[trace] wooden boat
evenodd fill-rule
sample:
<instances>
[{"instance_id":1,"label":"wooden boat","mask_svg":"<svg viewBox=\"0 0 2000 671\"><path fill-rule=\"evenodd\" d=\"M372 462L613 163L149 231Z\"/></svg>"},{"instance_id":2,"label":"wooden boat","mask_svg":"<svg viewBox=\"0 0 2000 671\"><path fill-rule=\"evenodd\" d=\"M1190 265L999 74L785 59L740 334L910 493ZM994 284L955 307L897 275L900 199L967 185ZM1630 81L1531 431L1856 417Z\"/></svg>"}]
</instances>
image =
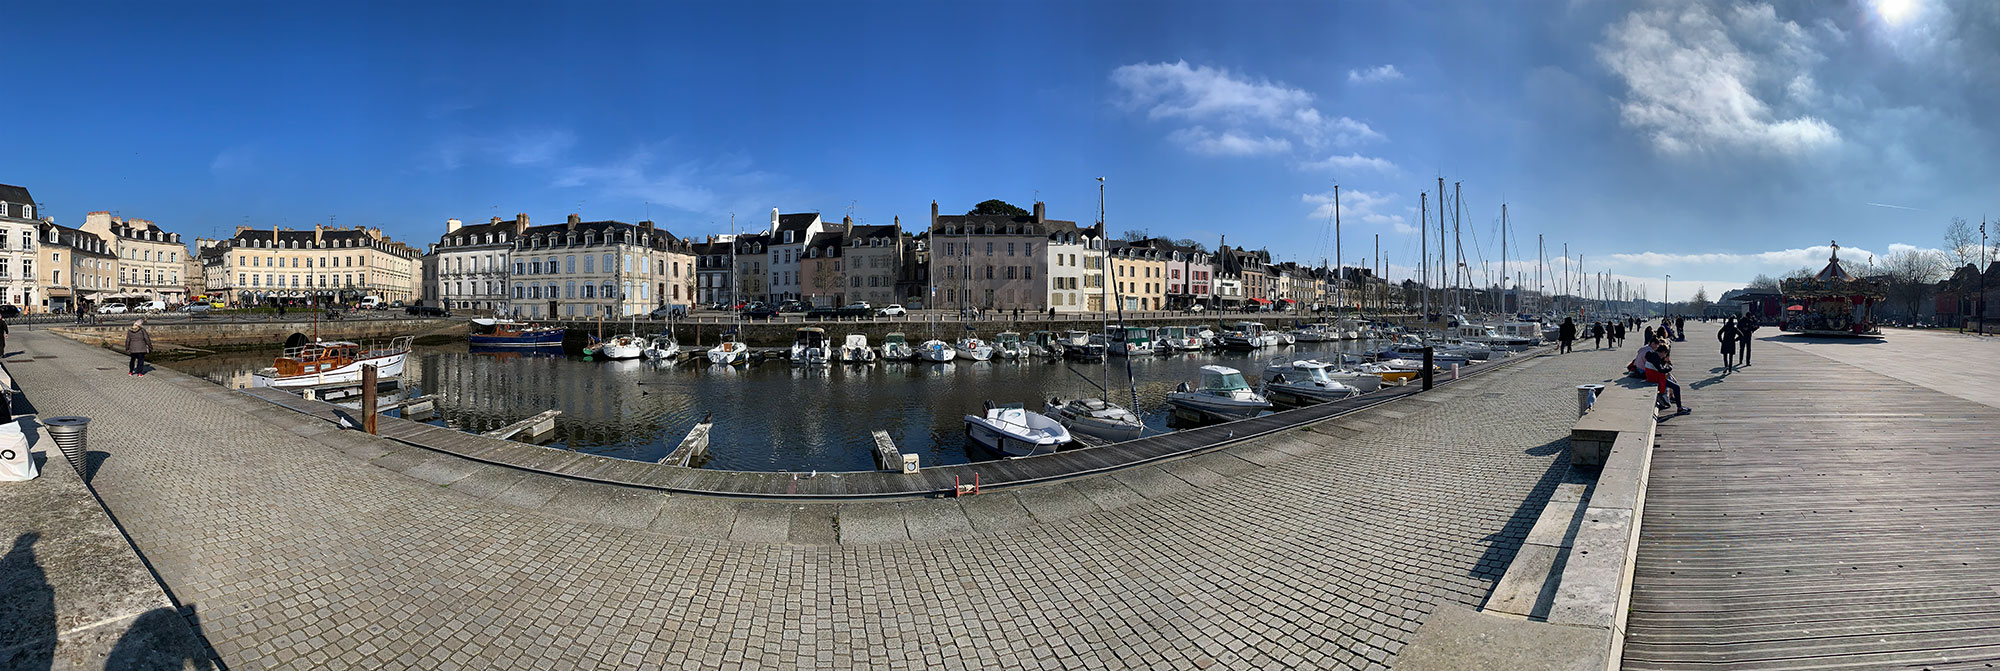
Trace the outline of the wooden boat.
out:
<instances>
[{"instance_id":1,"label":"wooden boat","mask_svg":"<svg viewBox=\"0 0 2000 671\"><path fill-rule=\"evenodd\" d=\"M481 319L472 319L475 331L468 336L471 347L496 347L521 348L558 347L562 345L566 330L558 326L543 326L502 319Z\"/></svg>"},{"instance_id":2,"label":"wooden boat","mask_svg":"<svg viewBox=\"0 0 2000 671\"><path fill-rule=\"evenodd\" d=\"M378 379L397 377L402 372L414 336L399 336L380 346L368 346L346 341L308 341L304 334L296 333L289 338L281 355L274 360L274 365L252 374L252 387L294 388L361 382L363 373L362 366L375 365Z\"/></svg>"}]
</instances>

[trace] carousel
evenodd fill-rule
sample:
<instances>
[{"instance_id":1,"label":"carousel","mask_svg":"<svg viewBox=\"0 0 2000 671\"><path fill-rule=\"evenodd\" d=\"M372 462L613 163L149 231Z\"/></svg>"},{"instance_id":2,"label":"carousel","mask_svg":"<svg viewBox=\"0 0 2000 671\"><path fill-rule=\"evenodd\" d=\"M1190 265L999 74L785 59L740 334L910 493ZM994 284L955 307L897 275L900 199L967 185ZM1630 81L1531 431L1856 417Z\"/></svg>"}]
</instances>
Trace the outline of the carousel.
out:
<instances>
[{"instance_id":1,"label":"carousel","mask_svg":"<svg viewBox=\"0 0 2000 671\"><path fill-rule=\"evenodd\" d=\"M1843 267L1838 258L1838 245L1833 243L1831 256L1827 265L1813 277L1784 280L1780 286L1787 306L1781 327L1783 331L1816 336L1878 338L1883 337L1872 314L1875 305L1886 298L1886 288L1879 278L1855 277Z\"/></svg>"}]
</instances>

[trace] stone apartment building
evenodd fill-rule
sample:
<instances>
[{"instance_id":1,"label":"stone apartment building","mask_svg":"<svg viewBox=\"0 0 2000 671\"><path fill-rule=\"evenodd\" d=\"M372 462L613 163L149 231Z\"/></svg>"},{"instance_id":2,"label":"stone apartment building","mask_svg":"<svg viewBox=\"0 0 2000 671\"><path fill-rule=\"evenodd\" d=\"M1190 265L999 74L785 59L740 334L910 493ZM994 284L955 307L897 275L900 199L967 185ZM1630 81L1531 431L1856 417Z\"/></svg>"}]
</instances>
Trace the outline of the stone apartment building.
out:
<instances>
[{"instance_id":1,"label":"stone apartment building","mask_svg":"<svg viewBox=\"0 0 2000 671\"><path fill-rule=\"evenodd\" d=\"M208 296L207 277L201 260L198 256L190 255L183 260L181 273L187 296L190 301L200 300Z\"/></svg>"},{"instance_id":2,"label":"stone apartment building","mask_svg":"<svg viewBox=\"0 0 2000 671\"><path fill-rule=\"evenodd\" d=\"M731 263L737 302L766 301L772 292L772 281L777 274L770 272L769 233L752 234L739 234L731 241L732 253Z\"/></svg>"},{"instance_id":3,"label":"stone apartment building","mask_svg":"<svg viewBox=\"0 0 2000 671\"><path fill-rule=\"evenodd\" d=\"M94 234L44 221L39 228L36 269L39 275L35 280L40 288L41 300L34 307L35 312L75 312L80 305L98 305L103 300L100 296L119 293L117 277L119 263L111 244Z\"/></svg>"},{"instance_id":4,"label":"stone apartment building","mask_svg":"<svg viewBox=\"0 0 2000 671\"><path fill-rule=\"evenodd\" d=\"M711 235L701 242L693 242L690 249L696 260L696 301L702 304L732 302L737 299L733 290L734 282L734 235Z\"/></svg>"},{"instance_id":5,"label":"stone apartment building","mask_svg":"<svg viewBox=\"0 0 2000 671\"><path fill-rule=\"evenodd\" d=\"M1220 272L1228 274L1240 284L1241 302L1267 307L1273 304L1270 294L1272 278L1267 269L1270 259L1268 252L1261 250L1254 251L1224 246L1218 249Z\"/></svg>"},{"instance_id":6,"label":"stone apartment building","mask_svg":"<svg viewBox=\"0 0 2000 671\"><path fill-rule=\"evenodd\" d=\"M81 229L109 241L119 259L119 282L122 294L131 299L164 301L170 305L185 303L188 293L182 277L188 250L178 234L168 232L148 220L115 218L108 211L89 212Z\"/></svg>"},{"instance_id":7,"label":"stone apartment building","mask_svg":"<svg viewBox=\"0 0 2000 671\"><path fill-rule=\"evenodd\" d=\"M804 283L800 262L808 242L815 236L828 230L818 213L781 214L776 207L772 209L770 227L763 245L768 258L769 289L765 293L765 300L776 301L801 298Z\"/></svg>"},{"instance_id":8,"label":"stone apartment building","mask_svg":"<svg viewBox=\"0 0 2000 671\"><path fill-rule=\"evenodd\" d=\"M15 305L24 311L39 310L42 302L36 280L35 264L38 254L36 247L41 222L36 219L37 208L31 195L25 187L0 184L0 303Z\"/></svg>"},{"instance_id":9,"label":"stone apartment building","mask_svg":"<svg viewBox=\"0 0 2000 671\"><path fill-rule=\"evenodd\" d=\"M844 250L846 233L843 228L836 227L832 230L815 234L805 247L799 261L799 271L802 277L801 298L808 305L814 307L834 307L845 304L846 291Z\"/></svg>"},{"instance_id":10,"label":"stone apartment building","mask_svg":"<svg viewBox=\"0 0 2000 671\"><path fill-rule=\"evenodd\" d=\"M586 222L572 213L565 223L524 227L515 239L511 257L509 313L528 318L618 318L645 314L693 293L695 273L691 246L645 220L636 224L610 220Z\"/></svg>"},{"instance_id":11,"label":"stone apartment building","mask_svg":"<svg viewBox=\"0 0 2000 671\"><path fill-rule=\"evenodd\" d=\"M931 278L937 289L931 307L1042 311L1052 307L1059 311L1101 310L1103 271L1101 226L1081 229L1072 221L1047 219L1045 203L1036 202L1030 215L939 215L937 202L933 202L928 244L931 255Z\"/></svg>"},{"instance_id":12,"label":"stone apartment building","mask_svg":"<svg viewBox=\"0 0 2000 671\"><path fill-rule=\"evenodd\" d=\"M1208 252L1189 246L1177 245L1163 238L1153 238L1132 243L1136 247L1147 247L1157 251L1164 266L1164 283L1165 309L1184 309L1193 304L1207 305L1213 302L1212 281L1215 270Z\"/></svg>"},{"instance_id":13,"label":"stone apartment building","mask_svg":"<svg viewBox=\"0 0 2000 671\"><path fill-rule=\"evenodd\" d=\"M899 219L894 219L892 225L849 225L846 231L842 255L845 259L847 288L844 304L864 300L877 308L902 301L903 297L898 290L899 277L904 267L903 235Z\"/></svg>"},{"instance_id":14,"label":"stone apartment building","mask_svg":"<svg viewBox=\"0 0 2000 671\"><path fill-rule=\"evenodd\" d=\"M1167 255L1153 247L1113 241L1111 245L1110 257L1115 307L1127 310L1164 310L1167 303L1166 285Z\"/></svg>"},{"instance_id":15,"label":"stone apartment building","mask_svg":"<svg viewBox=\"0 0 2000 671\"><path fill-rule=\"evenodd\" d=\"M930 295L933 288L930 274L932 269L929 231L920 231L914 234L906 232L901 235L901 267L896 282L896 294L902 304L913 309L917 306L927 306L934 302Z\"/></svg>"},{"instance_id":16,"label":"stone apartment building","mask_svg":"<svg viewBox=\"0 0 2000 671\"><path fill-rule=\"evenodd\" d=\"M372 295L386 302L412 303L420 296L422 276L420 251L383 235L379 228L339 228L316 225L311 231L286 228L261 229L239 226L230 239L196 241L204 264L204 273L210 294L227 293L229 303L237 305L272 304L276 302L351 303Z\"/></svg>"},{"instance_id":17,"label":"stone apartment building","mask_svg":"<svg viewBox=\"0 0 2000 671\"><path fill-rule=\"evenodd\" d=\"M435 298L443 308L480 314L505 314L511 310L510 274L512 253L517 238L531 225L528 215L522 212L510 221L493 216L487 223L465 226L459 219L447 219L445 232L432 248L436 267L436 292L426 298Z\"/></svg>"}]
</instances>

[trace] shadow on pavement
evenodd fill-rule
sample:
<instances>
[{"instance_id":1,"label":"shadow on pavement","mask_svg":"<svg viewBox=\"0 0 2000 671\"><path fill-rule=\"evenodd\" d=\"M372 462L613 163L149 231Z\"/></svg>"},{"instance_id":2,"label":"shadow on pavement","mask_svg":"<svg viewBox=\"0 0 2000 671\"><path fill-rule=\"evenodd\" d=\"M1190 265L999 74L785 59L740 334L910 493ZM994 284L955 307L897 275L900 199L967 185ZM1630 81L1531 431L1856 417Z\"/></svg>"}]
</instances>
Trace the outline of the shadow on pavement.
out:
<instances>
[{"instance_id":1,"label":"shadow on pavement","mask_svg":"<svg viewBox=\"0 0 2000 671\"><path fill-rule=\"evenodd\" d=\"M17 536L10 551L0 561L0 585L4 585L6 597L0 604L0 633L6 637L0 648L0 668L34 671L52 669L57 636L53 590L43 569L37 561L34 546L40 539L39 533L29 532Z\"/></svg>"},{"instance_id":2,"label":"shadow on pavement","mask_svg":"<svg viewBox=\"0 0 2000 671\"><path fill-rule=\"evenodd\" d=\"M1568 436L1525 450L1526 454L1538 456L1556 456L1536 482L1530 493L1517 507L1500 529L1482 538L1487 548L1469 575L1473 578L1498 582L1505 572L1558 486L1570 476L1570 464L1566 455L1569 444Z\"/></svg>"}]
</instances>

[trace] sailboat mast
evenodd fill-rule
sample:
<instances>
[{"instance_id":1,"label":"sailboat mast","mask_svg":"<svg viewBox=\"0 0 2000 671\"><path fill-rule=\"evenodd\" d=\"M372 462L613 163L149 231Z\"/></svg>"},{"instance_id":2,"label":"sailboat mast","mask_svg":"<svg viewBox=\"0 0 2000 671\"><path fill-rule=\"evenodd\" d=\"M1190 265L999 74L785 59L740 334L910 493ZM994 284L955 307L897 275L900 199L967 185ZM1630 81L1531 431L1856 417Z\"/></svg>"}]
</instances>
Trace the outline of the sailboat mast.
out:
<instances>
[{"instance_id":1,"label":"sailboat mast","mask_svg":"<svg viewBox=\"0 0 2000 671\"><path fill-rule=\"evenodd\" d=\"M1339 184L1334 184L1334 218L1336 238L1336 253L1334 271L1334 279L1336 283L1336 301L1340 306L1340 312L1344 316L1345 305L1344 296L1344 279L1342 269L1344 262L1342 253L1339 190Z\"/></svg>"},{"instance_id":2,"label":"sailboat mast","mask_svg":"<svg viewBox=\"0 0 2000 671\"><path fill-rule=\"evenodd\" d=\"M1462 196L1460 192L1461 182L1453 182L1453 241L1455 256L1454 273L1454 303L1455 313L1462 313L1464 309L1464 287L1470 284L1472 277L1463 252L1461 219L1462 211Z\"/></svg>"},{"instance_id":3,"label":"sailboat mast","mask_svg":"<svg viewBox=\"0 0 2000 671\"><path fill-rule=\"evenodd\" d=\"M1428 282L1430 281L1427 233L1428 229L1428 217L1427 194L1420 194L1420 251L1422 274L1422 278L1418 285L1423 307L1424 319L1428 319L1429 311L1429 291Z\"/></svg>"},{"instance_id":4,"label":"sailboat mast","mask_svg":"<svg viewBox=\"0 0 2000 671\"><path fill-rule=\"evenodd\" d=\"M1507 282L1509 271L1507 263L1507 206L1503 201L1502 208L1501 235L1502 251L1502 262L1500 278L1501 279L1499 307L1505 308L1505 298L1507 294ZM1517 298L1515 312L1519 312L1519 304Z\"/></svg>"},{"instance_id":5,"label":"sailboat mast","mask_svg":"<svg viewBox=\"0 0 2000 671\"><path fill-rule=\"evenodd\" d=\"M1447 279L1447 264L1445 218L1445 203L1447 195L1444 188L1444 183L1441 176L1437 178L1439 195L1439 231L1440 235L1438 256L1439 262L1437 279L1439 283L1439 306L1441 310L1448 308L1448 295L1447 287L1451 285Z\"/></svg>"}]
</instances>

